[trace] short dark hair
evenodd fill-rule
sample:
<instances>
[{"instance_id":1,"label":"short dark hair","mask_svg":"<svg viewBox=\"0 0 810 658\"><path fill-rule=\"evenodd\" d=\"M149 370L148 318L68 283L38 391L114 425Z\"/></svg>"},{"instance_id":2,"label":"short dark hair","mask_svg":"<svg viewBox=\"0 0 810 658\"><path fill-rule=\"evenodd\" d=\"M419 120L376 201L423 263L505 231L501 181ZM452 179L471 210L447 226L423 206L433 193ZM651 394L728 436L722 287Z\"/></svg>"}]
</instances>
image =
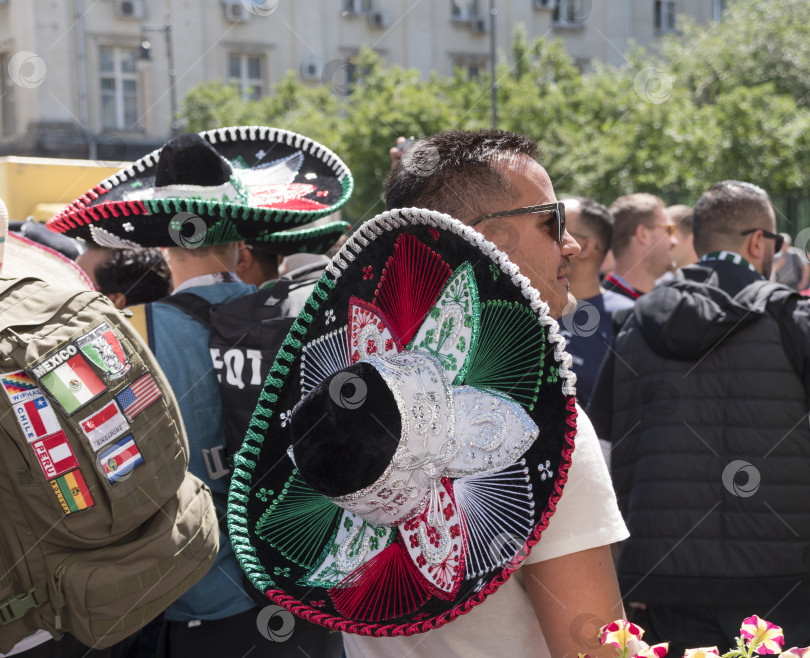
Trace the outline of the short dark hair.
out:
<instances>
[{"instance_id":1,"label":"short dark hair","mask_svg":"<svg viewBox=\"0 0 810 658\"><path fill-rule=\"evenodd\" d=\"M695 205L693 219L694 247L697 254L702 256L713 251L738 248L742 240L740 233L750 228L766 228L760 225L763 219L768 219L772 207L769 195L762 188L746 182L731 180L726 180L715 184L703 194Z\"/></svg>"},{"instance_id":2,"label":"short dark hair","mask_svg":"<svg viewBox=\"0 0 810 658\"><path fill-rule=\"evenodd\" d=\"M580 208L580 218L587 229L597 237L597 245L604 256L611 247L613 235L613 227L614 219L609 209L602 204L591 198L574 196L572 197L566 197L563 201L570 200L578 201Z\"/></svg>"},{"instance_id":3,"label":"short dark hair","mask_svg":"<svg viewBox=\"0 0 810 658\"><path fill-rule=\"evenodd\" d=\"M482 130L478 131L444 131L419 141L407 148L385 183L385 200L387 209L411 207L425 208L445 213L466 222L491 211L493 201L510 200L513 194L511 185L498 166L500 162L524 155L536 160L539 156L538 146L531 138L502 130Z\"/></svg>"},{"instance_id":4,"label":"short dark hair","mask_svg":"<svg viewBox=\"0 0 810 658\"><path fill-rule=\"evenodd\" d=\"M105 294L124 293L127 305L141 304L155 301L171 293L171 277L168 265L158 250L151 249L114 249L110 258L97 266L94 274L100 291Z\"/></svg>"},{"instance_id":5,"label":"short dark hair","mask_svg":"<svg viewBox=\"0 0 810 658\"><path fill-rule=\"evenodd\" d=\"M641 224L650 227L653 221L655 210L659 208L664 209L664 203L662 199L654 195L646 193L636 193L619 197L610 205L610 211L614 219L612 247L614 255L618 257L625 253L637 228Z\"/></svg>"}]
</instances>

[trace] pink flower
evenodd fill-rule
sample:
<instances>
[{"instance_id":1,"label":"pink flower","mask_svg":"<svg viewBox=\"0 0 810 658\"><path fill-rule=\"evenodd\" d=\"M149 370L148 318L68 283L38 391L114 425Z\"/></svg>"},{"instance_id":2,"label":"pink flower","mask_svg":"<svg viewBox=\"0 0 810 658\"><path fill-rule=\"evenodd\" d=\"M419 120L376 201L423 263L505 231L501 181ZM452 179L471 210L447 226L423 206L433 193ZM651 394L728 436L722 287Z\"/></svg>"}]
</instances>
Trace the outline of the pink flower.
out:
<instances>
[{"instance_id":1,"label":"pink flower","mask_svg":"<svg viewBox=\"0 0 810 658\"><path fill-rule=\"evenodd\" d=\"M660 658L667 655L669 643L668 642L650 646L648 646L632 656L634 658Z\"/></svg>"},{"instance_id":2,"label":"pink flower","mask_svg":"<svg viewBox=\"0 0 810 658\"><path fill-rule=\"evenodd\" d=\"M611 645L615 646L622 651L626 649L630 640L635 639L640 640L645 630L628 621L624 620L617 620L605 626L601 629L599 638L602 645Z\"/></svg>"},{"instance_id":3,"label":"pink flower","mask_svg":"<svg viewBox=\"0 0 810 658\"><path fill-rule=\"evenodd\" d=\"M810 647L800 648L794 647L785 651L781 655L786 658L810 658Z\"/></svg>"},{"instance_id":4,"label":"pink flower","mask_svg":"<svg viewBox=\"0 0 810 658\"><path fill-rule=\"evenodd\" d=\"M784 643L783 633L781 628L754 615L743 620L740 632L741 636L747 640L746 644L759 654L779 654Z\"/></svg>"},{"instance_id":5,"label":"pink flower","mask_svg":"<svg viewBox=\"0 0 810 658\"><path fill-rule=\"evenodd\" d=\"M714 646L712 647L707 647L691 649L687 649L684 654L683 658L708 658L720 656L718 648Z\"/></svg>"}]
</instances>

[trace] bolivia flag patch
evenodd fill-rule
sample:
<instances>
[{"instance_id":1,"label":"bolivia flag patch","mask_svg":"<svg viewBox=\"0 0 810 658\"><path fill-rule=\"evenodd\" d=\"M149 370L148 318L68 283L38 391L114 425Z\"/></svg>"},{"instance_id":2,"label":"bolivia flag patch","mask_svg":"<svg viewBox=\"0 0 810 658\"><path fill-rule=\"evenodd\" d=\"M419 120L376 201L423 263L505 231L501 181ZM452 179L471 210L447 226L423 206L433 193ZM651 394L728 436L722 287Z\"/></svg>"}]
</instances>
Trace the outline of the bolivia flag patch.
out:
<instances>
[{"instance_id":1,"label":"bolivia flag patch","mask_svg":"<svg viewBox=\"0 0 810 658\"><path fill-rule=\"evenodd\" d=\"M113 483L122 479L132 471L137 466L144 462L131 434L128 436L118 441L108 448L99 454L99 462L109 482Z\"/></svg>"},{"instance_id":2,"label":"bolivia flag patch","mask_svg":"<svg viewBox=\"0 0 810 658\"><path fill-rule=\"evenodd\" d=\"M101 381L81 354L76 354L41 377L40 383L60 405L68 415L73 413L106 390L105 384Z\"/></svg>"},{"instance_id":3,"label":"bolivia flag patch","mask_svg":"<svg viewBox=\"0 0 810 658\"><path fill-rule=\"evenodd\" d=\"M59 501L65 514L69 514L94 506L94 501L80 470L78 469L50 481L51 486Z\"/></svg>"}]
</instances>

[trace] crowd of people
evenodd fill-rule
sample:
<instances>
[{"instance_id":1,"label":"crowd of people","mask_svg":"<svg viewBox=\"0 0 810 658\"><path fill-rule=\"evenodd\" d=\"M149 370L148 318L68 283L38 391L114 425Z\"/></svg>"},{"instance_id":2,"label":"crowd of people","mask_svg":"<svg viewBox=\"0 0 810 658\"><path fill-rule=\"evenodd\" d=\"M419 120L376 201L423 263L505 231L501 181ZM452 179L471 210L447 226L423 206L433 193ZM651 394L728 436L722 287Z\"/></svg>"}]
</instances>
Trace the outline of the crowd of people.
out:
<instances>
[{"instance_id":1,"label":"crowd of people","mask_svg":"<svg viewBox=\"0 0 810 658\"><path fill-rule=\"evenodd\" d=\"M628 615L648 629L647 643L670 642L669 655L680 656L688 646L728 648L743 618L757 612L784 628L790 644L809 646L810 492L804 470L810 457L810 302L799 292L810 287L810 260L776 229L774 209L761 181L712 181L694 206L668 206L655 194L637 193L603 201L573 196L558 200L536 144L529 137L486 129L478 132L446 131L391 150L392 170L383 190L387 209L422 208L452 216L498 247L538 293L548 316L556 320L576 375L576 430L568 471L548 525L513 577L466 614L428 632L386 638L336 632L300 618L289 636L273 642L257 620L269 601L245 580L224 525L216 565L143 632L138 650L84 648L83 656L310 656L388 657L454 655L565 656L614 654L595 640L599 627ZM219 514L224 518L234 451L227 448L221 385L231 374L212 363L211 327L168 300L178 293L192 293L214 307L262 293L271 301L277 281L302 281L302 292L284 310L290 321L302 310L319 277L345 240L340 230L316 242L267 239L234 240L219 224L225 204L190 205L221 238L193 248L150 234L147 247L69 242L60 245L118 309L148 305L150 346L177 397L191 447L189 470L211 487ZM182 188L221 190L236 174L214 172L223 159L212 144L195 135L176 139L163 150L151 188L155 198ZM336 189L316 182L308 196L276 213L307 212ZM32 658L61 655L55 642L7 654ZM262 222L267 212L249 203L241 216ZM259 149L245 137L245 154ZM290 229L280 220L273 237ZM314 226L308 216L298 226Z\"/></svg>"}]
</instances>

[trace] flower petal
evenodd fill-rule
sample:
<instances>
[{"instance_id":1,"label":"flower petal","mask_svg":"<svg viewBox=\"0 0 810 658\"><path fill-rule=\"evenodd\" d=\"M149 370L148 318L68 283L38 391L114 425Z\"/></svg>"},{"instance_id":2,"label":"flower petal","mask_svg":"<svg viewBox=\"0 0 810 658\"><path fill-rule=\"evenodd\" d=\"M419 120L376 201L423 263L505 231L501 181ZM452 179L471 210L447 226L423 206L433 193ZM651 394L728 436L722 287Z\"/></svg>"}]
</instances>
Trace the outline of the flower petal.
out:
<instances>
[{"instance_id":1,"label":"flower petal","mask_svg":"<svg viewBox=\"0 0 810 658\"><path fill-rule=\"evenodd\" d=\"M712 647L706 647L691 649L687 649L682 658L708 658L720 656L718 648L714 646Z\"/></svg>"},{"instance_id":2,"label":"flower petal","mask_svg":"<svg viewBox=\"0 0 810 658\"><path fill-rule=\"evenodd\" d=\"M661 658L666 655L668 651L669 643L665 642L647 647L634 655L633 658Z\"/></svg>"},{"instance_id":3,"label":"flower petal","mask_svg":"<svg viewBox=\"0 0 810 658\"><path fill-rule=\"evenodd\" d=\"M640 639L645 631L629 621L620 619L605 626L600 630L600 642L604 645L611 645L615 646L621 650L627 649L628 643L631 639Z\"/></svg>"},{"instance_id":4,"label":"flower petal","mask_svg":"<svg viewBox=\"0 0 810 658\"><path fill-rule=\"evenodd\" d=\"M781 647L784 643L784 639L782 629L768 621L760 618L756 614L744 619L740 631L741 637L748 639L746 645L751 648L759 654L777 654L781 652Z\"/></svg>"}]
</instances>

